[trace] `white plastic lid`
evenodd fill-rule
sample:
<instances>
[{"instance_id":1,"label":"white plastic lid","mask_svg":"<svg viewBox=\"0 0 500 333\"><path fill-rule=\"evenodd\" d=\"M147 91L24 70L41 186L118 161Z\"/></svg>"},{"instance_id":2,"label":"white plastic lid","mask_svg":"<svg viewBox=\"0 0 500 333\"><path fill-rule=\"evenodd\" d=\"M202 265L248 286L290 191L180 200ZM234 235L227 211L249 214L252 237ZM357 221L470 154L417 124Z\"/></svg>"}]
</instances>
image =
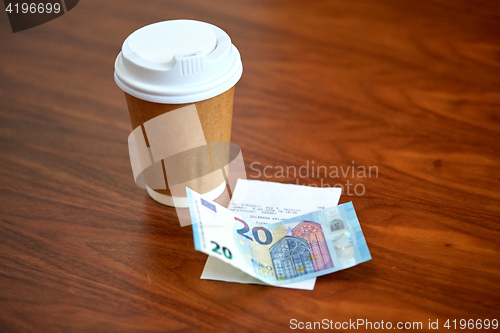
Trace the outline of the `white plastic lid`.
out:
<instances>
[{"instance_id":1,"label":"white plastic lid","mask_svg":"<svg viewBox=\"0 0 500 333\"><path fill-rule=\"evenodd\" d=\"M129 94L141 99L153 102L171 104L191 103L211 98L226 91L236 84L242 74L242 65L239 52L231 42L230 37L221 29L213 25L199 21L187 20L173 20L156 23L146 26L132 33L123 44L122 49L115 62L115 81L120 88Z\"/></svg>"}]
</instances>

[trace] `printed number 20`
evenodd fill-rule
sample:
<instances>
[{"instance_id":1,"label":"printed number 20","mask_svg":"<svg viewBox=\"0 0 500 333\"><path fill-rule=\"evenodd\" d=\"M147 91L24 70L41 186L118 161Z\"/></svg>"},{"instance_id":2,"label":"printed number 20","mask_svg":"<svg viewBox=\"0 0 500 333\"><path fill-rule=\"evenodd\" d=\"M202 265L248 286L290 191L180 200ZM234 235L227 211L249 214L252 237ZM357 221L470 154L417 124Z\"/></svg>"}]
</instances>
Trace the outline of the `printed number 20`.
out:
<instances>
[{"instance_id":1,"label":"printed number 20","mask_svg":"<svg viewBox=\"0 0 500 333\"><path fill-rule=\"evenodd\" d=\"M263 227L255 227L252 229L252 233L254 237L257 242L258 243L262 245L267 245L271 243L272 241L272 235L270 231ZM249 232L249 227L247 223L241 219L235 217L235 221L236 220L240 222L245 226L242 228L237 230L237 233L246 238L250 240L254 240L252 238L246 235L245 234ZM266 239L263 241L261 240L258 231L261 230L264 232Z\"/></svg>"},{"instance_id":2,"label":"printed number 20","mask_svg":"<svg viewBox=\"0 0 500 333\"><path fill-rule=\"evenodd\" d=\"M224 247L222 247L222 254L226 257L229 259L232 259L232 255L230 250L228 248ZM221 254L219 251L221 249L218 243L211 241L211 242L216 246L211 250L217 253Z\"/></svg>"}]
</instances>

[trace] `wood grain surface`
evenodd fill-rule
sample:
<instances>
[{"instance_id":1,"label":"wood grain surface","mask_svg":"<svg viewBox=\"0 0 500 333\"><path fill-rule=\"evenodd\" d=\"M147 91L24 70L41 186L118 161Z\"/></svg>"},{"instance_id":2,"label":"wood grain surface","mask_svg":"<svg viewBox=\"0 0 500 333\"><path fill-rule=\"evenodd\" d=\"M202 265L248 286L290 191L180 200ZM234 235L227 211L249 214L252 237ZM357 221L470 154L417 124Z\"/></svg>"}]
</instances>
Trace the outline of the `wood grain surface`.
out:
<instances>
[{"instance_id":1,"label":"wood grain surface","mask_svg":"<svg viewBox=\"0 0 500 333\"><path fill-rule=\"evenodd\" d=\"M19 33L12 33L5 13L0 13L0 332L211 332L281 332L290 330L291 318L301 322L357 320L423 323L423 331L428 330L428 321L439 320L440 330L447 319L500 319L500 2L455 0L381 1L225 1L108 1L84 0L61 18ZM226 30L241 53L245 71L235 90L232 141L242 148L249 178L302 184L357 185L358 195L344 193L340 202L353 201L374 260L318 279L314 292L199 279L207 256L194 250L191 227L180 228L173 209L158 204L133 182L126 140L131 129L125 98L113 79L114 61L127 35L152 22L179 18L205 20ZM378 176L340 175L336 177L280 177L272 172L278 166L313 166L377 166Z\"/></svg>"}]
</instances>

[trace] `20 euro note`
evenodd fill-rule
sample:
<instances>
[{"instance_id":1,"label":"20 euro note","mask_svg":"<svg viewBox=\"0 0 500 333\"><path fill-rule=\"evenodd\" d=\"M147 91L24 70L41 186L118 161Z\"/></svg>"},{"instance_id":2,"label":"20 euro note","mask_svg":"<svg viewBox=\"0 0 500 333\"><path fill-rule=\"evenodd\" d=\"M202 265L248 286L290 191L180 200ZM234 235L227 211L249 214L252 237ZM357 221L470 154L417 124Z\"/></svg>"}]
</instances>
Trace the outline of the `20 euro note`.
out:
<instances>
[{"instance_id":1,"label":"20 euro note","mask_svg":"<svg viewBox=\"0 0 500 333\"><path fill-rule=\"evenodd\" d=\"M230 264L244 272L270 285L278 285L301 281L351 267L371 259L369 251L352 203L348 203L292 218L281 222L270 224L262 224L245 221L239 216L214 202L207 200L188 188L187 192L195 245L196 250L218 258Z\"/></svg>"}]
</instances>

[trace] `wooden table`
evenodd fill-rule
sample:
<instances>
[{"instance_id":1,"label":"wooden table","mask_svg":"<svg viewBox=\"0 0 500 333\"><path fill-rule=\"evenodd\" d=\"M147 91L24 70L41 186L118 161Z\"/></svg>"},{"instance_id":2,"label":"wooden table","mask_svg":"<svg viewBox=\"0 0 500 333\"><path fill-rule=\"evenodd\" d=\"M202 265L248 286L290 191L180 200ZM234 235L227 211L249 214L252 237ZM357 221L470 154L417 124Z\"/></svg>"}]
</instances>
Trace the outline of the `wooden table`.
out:
<instances>
[{"instance_id":1,"label":"wooden table","mask_svg":"<svg viewBox=\"0 0 500 333\"><path fill-rule=\"evenodd\" d=\"M0 204L0 332L158 332L173 331L280 332L290 330L292 318L301 323L329 320L334 323L362 319L373 322L423 322L423 330L438 319L440 332L447 319L500 319L500 189L500 4L496 1L389 1L108 1L86 0L58 19L23 32L11 33L6 14L0 14L1 199ZM153 22L185 17L210 22L226 30L242 54L244 73L236 88L232 140L242 148L249 179L320 185L351 184L351 195L344 193L340 202L354 202L373 260L350 269L318 278L314 292L199 279L207 256L194 250L191 227L180 228L173 209L156 203L133 182L126 141L131 128L123 94L113 81L114 61L125 38L136 29ZM376 166L378 173L363 178L358 175L283 177L272 172L278 166L311 166L360 167Z\"/></svg>"}]
</instances>

